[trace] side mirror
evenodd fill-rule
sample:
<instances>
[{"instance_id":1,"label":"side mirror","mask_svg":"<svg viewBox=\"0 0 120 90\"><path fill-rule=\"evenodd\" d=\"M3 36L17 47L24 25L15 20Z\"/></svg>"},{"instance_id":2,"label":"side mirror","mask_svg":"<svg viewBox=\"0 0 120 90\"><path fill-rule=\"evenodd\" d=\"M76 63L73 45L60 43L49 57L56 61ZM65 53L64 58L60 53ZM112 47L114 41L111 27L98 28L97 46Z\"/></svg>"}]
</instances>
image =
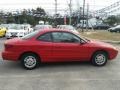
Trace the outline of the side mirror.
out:
<instances>
[{"instance_id":1,"label":"side mirror","mask_svg":"<svg viewBox=\"0 0 120 90\"><path fill-rule=\"evenodd\" d=\"M81 39L80 44L86 44L86 43L83 39L82 41Z\"/></svg>"}]
</instances>

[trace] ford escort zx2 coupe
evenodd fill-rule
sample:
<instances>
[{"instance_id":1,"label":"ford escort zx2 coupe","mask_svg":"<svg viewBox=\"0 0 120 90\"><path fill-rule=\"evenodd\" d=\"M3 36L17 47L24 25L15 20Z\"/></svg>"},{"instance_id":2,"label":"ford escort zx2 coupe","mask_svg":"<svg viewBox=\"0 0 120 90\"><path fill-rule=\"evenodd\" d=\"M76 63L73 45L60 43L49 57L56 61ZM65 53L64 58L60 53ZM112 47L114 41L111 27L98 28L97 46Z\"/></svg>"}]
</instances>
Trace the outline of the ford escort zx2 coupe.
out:
<instances>
[{"instance_id":1,"label":"ford escort zx2 coupe","mask_svg":"<svg viewBox=\"0 0 120 90\"><path fill-rule=\"evenodd\" d=\"M117 56L118 52L118 50L113 46L106 43L101 42L97 41L90 40L83 38L80 36L69 30L48 29L47 29L45 30L38 31L40 30L38 30L27 35L21 38L17 38L11 39L6 41L4 45L5 47L4 51L2 53L2 58L5 60L17 61L21 61L22 66L27 69L33 69L37 67L40 63L53 62L64 62L83 61L90 61L93 65L98 66L103 66L108 62L106 61L114 59Z\"/></svg>"}]
</instances>

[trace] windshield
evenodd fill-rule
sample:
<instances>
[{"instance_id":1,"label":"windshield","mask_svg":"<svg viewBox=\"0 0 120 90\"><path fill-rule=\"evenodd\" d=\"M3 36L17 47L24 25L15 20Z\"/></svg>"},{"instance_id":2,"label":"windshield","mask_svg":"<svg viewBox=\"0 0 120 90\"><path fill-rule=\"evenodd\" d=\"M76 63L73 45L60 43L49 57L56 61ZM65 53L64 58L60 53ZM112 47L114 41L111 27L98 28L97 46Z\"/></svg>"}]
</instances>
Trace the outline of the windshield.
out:
<instances>
[{"instance_id":1,"label":"windshield","mask_svg":"<svg viewBox=\"0 0 120 90\"><path fill-rule=\"evenodd\" d=\"M58 27L61 29L66 29L72 30L76 29L72 26L68 25L62 25Z\"/></svg>"},{"instance_id":2,"label":"windshield","mask_svg":"<svg viewBox=\"0 0 120 90\"><path fill-rule=\"evenodd\" d=\"M51 27L52 26L46 25L37 25L33 28L36 30L40 29L44 29L47 28L47 29Z\"/></svg>"},{"instance_id":3,"label":"windshield","mask_svg":"<svg viewBox=\"0 0 120 90\"><path fill-rule=\"evenodd\" d=\"M70 26L67 26L65 27L71 30L74 30L74 27Z\"/></svg>"},{"instance_id":4,"label":"windshield","mask_svg":"<svg viewBox=\"0 0 120 90\"><path fill-rule=\"evenodd\" d=\"M44 29L44 26L40 25L36 25L34 28L35 30L40 29Z\"/></svg>"}]
</instances>

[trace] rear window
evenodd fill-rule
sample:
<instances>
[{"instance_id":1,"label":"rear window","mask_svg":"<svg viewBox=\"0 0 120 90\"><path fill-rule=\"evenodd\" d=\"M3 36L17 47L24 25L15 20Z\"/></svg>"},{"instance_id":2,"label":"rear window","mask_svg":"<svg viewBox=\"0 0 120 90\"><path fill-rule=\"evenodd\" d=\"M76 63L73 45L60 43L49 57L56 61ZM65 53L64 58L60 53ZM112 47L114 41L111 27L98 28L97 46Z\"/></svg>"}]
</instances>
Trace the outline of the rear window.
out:
<instances>
[{"instance_id":1,"label":"rear window","mask_svg":"<svg viewBox=\"0 0 120 90\"><path fill-rule=\"evenodd\" d=\"M21 38L23 39L27 39L31 38L39 33L39 31L35 31L31 33L26 35L23 37Z\"/></svg>"}]
</instances>

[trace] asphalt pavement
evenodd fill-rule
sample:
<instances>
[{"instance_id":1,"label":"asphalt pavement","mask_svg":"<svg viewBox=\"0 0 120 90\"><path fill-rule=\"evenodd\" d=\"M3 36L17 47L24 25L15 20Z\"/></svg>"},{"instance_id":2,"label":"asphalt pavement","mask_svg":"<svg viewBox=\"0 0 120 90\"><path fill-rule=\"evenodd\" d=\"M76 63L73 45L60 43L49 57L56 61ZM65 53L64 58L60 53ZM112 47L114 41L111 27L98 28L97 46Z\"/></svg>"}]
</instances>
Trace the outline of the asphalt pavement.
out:
<instances>
[{"instance_id":1,"label":"asphalt pavement","mask_svg":"<svg viewBox=\"0 0 120 90\"><path fill-rule=\"evenodd\" d=\"M22 68L21 67L19 62L17 62L3 61L1 57L0 58L0 90L119 90L120 88L120 53L115 60L111 61L107 61L109 62L105 65L107 66L99 67L92 66L90 63L83 62L78 63L72 63L48 64L44 64L38 68L33 70L26 70ZM4 47L3 48L3 43L5 40L5 38L1 39L0 40L0 51L2 51ZM116 45L116 46L120 51L120 47Z\"/></svg>"}]
</instances>

